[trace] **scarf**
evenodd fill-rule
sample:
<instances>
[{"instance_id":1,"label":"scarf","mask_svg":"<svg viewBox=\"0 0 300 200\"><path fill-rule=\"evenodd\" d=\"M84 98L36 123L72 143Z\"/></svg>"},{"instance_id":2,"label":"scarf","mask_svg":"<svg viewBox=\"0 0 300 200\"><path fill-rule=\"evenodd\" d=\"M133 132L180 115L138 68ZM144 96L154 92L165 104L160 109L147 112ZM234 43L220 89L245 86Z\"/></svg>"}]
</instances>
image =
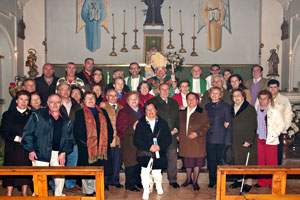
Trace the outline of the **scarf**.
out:
<instances>
[{"instance_id":1,"label":"scarf","mask_svg":"<svg viewBox=\"0 0 300 200\"><path fill-rule=\"evenodd\" d=\"M95 118L94 118L93 114L88 107L84 106L83 108L86 127L87 142L88 156L88 160L89 164L94 163L99 159L103 160L104 158L106 161L107 157L108 139L107 122L105 117L103 113L100 108L96 107L98 112L99 120L100 128L100 133L99 135L100 139L98 140L96 124Z\"/></svg>"}]
</instances>

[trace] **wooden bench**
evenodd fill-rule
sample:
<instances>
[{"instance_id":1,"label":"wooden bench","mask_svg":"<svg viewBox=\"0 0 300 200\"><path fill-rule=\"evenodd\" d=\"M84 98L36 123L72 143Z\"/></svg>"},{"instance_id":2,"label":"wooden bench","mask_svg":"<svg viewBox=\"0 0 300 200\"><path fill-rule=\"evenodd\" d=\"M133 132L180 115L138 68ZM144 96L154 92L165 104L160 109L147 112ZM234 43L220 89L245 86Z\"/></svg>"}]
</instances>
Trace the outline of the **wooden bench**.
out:
<instances>
[{"instance_id":1,"label":"wooden bench","mask_svg":"<svg viewBox=\"0 0 300 200\"><path fill-rule=\"evenodd\" d=\"M300 190L298 194L286 194L286 185L287 175L300 175L300 166L294 167L289 167L267 166L218 166L217 177L216 200L246 200L244 199L253 200L295 200L300 200ZM226 195L226 175L243 175L245 174L250 175L273 175L272 182L272 194L255 194L233 195Z\"/></svg>"},{"instance_id":2,"label":"wooden bench","mask_svg":"<svg viewBox=\"0 0 300 200\"><path fill-rule=\"evenodd\" d=\"M104 200L104 171L102 167L20 167L12 166L14 167L6 166L0 166L0 176L16 176L21 175L28 176L33 176L33 184L34 188L35 196L30 196L26 197L18 196L13 197L1 196L0 199L3 200L15 200L19 199L28 200L52 200L59 199L64 200L62 199L75 200ZM48 196L48 185L47 176L94 176L96 184L95 189L96 195L93 197L71 196L59 197L52 196Z\"/></svg>"}]
</instances>

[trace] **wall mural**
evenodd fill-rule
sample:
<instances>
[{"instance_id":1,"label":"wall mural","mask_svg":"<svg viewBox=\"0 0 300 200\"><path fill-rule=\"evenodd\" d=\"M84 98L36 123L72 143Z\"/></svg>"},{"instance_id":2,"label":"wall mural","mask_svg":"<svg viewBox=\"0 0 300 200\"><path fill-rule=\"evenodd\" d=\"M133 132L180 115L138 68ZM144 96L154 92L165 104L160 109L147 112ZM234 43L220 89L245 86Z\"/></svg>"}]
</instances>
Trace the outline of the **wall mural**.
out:
<instances>
[{"instance_id":1,"label":"wall mural","mask_svg":"<svg viewBox=\"0 0 300 200\"><path fill-rule=\"evenodd\" d=\"M109 33L108 24L108 0L77 0L76 33L82 30L81 29L85 28L86 43L86 47L89 51L94 52L101 47L101 27L105 29L107 33ZM218 51L222 45L222 27L224 26L231 35L230 8L229 0L199 0L199 23L198 34L206 25L207 29L207 49L213 52ZM141 0L148 6L144 25L150 26L163 25L163 21L161 15L161 7L164 1L165 0ZM194 46L192 56L197 56ZM196 37L193 33L193 45L195 42ZM181 42L182 40L183 33L181 30ZM123 37L125 37L125 31L123 31ZM149 46L146 41L145 46ZM180 12L180 21L181 19L181 9ZM186 51L182 51L181 53L186 53ZM125 19L125 13L124 15L124 21ZM124 28L125 26L125 20L124 22ZM121 52L127 52L126 50ZM136 7L135 12L136 14Z\"/></svg>"},{"instance_id":2,"label":"wall mural","mask_svg":"<svg viewBox=\"0 0 300 200\"><path fill-rule=\"evenodd\" d=\"M244 1L238 0L189 0L188 4L181 0L112 0L87 0L63 1L64 8L56 8L61 4L61 0L47 1L46 24L48 46L47 59L55 63L61 63L70 61L81 62L81 57L94 57L97 63L111 64L122 63L127 63L130 58L140 62L144 62L148 52L154 47L163 53L172 52L177 52L186 58L185 62L190 64L199 63L208 64L215 63L246 64L259 62L259 25L259 0ZM237 12L232 11L237 8L241 9ZM247 38L248 45L245 45L245 38ZM247 29L245 29L245 21L247 21ZM244 52L250 52L245 57ZM121 50L127 48L127 52ZM236 59L231 59L232 55ZM114 13L114 22L112 16Z\"/></svg>"},{"instance_id":3,"label":"wall mural","mask_svg":"<svg viewBox=\"0 0 300 200\"><path fill-rule=\"evenodd\" d=\"M214 52L220 49L221 48L222 40L222 27L224 26L228 31L231 35L230 9L230 7L229 0L200 0L199 19L199 26L198 33L202 30L205 25L207 28L207 36L208 48L209 50Z\"/></svg>"},{"instance_id":4,"label":"wall mural","mask_svg":"<svg viewBox=\"0 0 300 200\"><path fill-rule=\"evenodd\" d=\"M86 44L86 48L92 52L94 52L101 47L101 27L103 27L109 34L108 23L108 0L77 0L77 15L76 32L79 32L84 26L85 28Z\"/></svg>"}]
</instances>

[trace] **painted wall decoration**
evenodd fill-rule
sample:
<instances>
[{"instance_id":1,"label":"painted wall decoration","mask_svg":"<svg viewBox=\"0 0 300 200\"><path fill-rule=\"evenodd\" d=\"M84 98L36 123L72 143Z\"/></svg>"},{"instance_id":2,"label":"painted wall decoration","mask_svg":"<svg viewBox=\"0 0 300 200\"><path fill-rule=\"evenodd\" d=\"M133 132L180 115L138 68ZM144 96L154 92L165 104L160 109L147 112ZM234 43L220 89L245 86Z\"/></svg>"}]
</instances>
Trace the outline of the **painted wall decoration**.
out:
<instances>
[{"instance_id":1,"label":"painted wall decoration","mask_svg":"<svg viewBox=\"0 0 300 200\"><path fill-rule=\"evenodd\" d=\"M185 63L190 64L194 64L198 63L205 64L217 63L222 64L238 64L259 63L259 47L260 27L259 29L260 0L243 1L239 0L230 0L230 17L224 17L222 29L225 24L228 29L223 31L219 38L222 38L221 48L215 51L208 49L207 44L208 39L207 32L208 27L204 22L201 31L197 34L199 21L200 7L199 2L203 3L207 0L189 0L188 5L186 1L178 0L164 0L160 8L162 20L164 22L163 31L160 26L160 34L153 30L145 32L145 27L149 29L149 25L143 26L146 18L145 11L148 7L145 3L140 0L101 0L106 6L106 18L101 21L96 27L101 30L101 38L100 49L93 52L86 47L86 30L87 26L81 17L81 11L86 0L67 1L56 0L46 1L46 18L47 54L47 62L58 63L66 63L70 61L77 63L82 63L84 58L92 56L97 64L123 64L135 61L141 63L145 63L146 53L154 46L163 53L168 52L170 21L171 20L173 50L177 52L181 49L181 42L184 46L187 52L182 54L185 58ZM126 46L129 52L123 53L119 52L123 45L123 41L122 32L124 32L123 10L126 10ZM112 21L112 14L114 14L114 23L115 47L117 56L109 56L112 49L113 24ZM193 42L192 37L195 31L197 38L195 41L195 46L198 56L191 56L193 49ZM133 49L128 47L135 39L136 34L136 43L141 49ZM109 22L109 27L110 34L106 33L105 28L105 21L108 16ZM221 0L224 6L224 14L229 6L224 5L225 0ZM181 31L185 33L182 42L179 34ZM182 10L182 18L180 21L179 10ZM231 34L226 30L233 30ZM196 17L195 22L193 17L195 13ZM145 34L150 37L146 40ZM198 25L194 29L194 23ZM133 32L136 28L139 32Z\"/></svg>"},{"instance_id":2,"label":"painted wall decoration","mask_svg":"<svg viewBox=\"0 0 300 200\"><path fill-rule=\"evenodd\" d=\"M223 26L227 29L229 33L231 33L230 10L229 0L200 0L199 19L199 28L198 33L202 30L205 25L207 28L207 46L209 50L214 52L220 49L222 45L222 28Z\"/></svg>"},{"instance_id":3,"label":"painted wall decoration","mask_svg":"<svg viewBox=\"0 0 300 200\"><path fill-rule=\"evenodd\" d=\"M86 47L89 51L94 52L101 47L101 27L103 27L109 34L108 23L108 0L77 0L76 15L77 20L76 21L76 30L77 34L83 27L85 27L85 31Z\"/></svg>"}]
</instances>

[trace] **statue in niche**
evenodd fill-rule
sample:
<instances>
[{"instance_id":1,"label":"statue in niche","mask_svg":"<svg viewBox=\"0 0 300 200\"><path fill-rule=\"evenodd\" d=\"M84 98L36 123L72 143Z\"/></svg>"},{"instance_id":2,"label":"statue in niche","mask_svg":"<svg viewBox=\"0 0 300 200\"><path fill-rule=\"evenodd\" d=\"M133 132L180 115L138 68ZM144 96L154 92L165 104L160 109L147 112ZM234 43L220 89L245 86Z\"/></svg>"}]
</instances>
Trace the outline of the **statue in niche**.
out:
<instances>
[{"instance_id":1,"label":"statue in niche","mask_svg":"<svg viewBox=\"0 0 300 200\"><path fill-rule=\"evenodd\" d=\"M200 8L199 12L200 16L199 21L199 26L198 33L200 32L202 28L207 27L207 31L208 39L207 37L208 44L208 48L209 50L214 52L220 49L221 48L222 34L222 27L224 26L228 31L231 35L230 9L229 0L201 0L200 3Z\"/></svg>"},{"instance_id":2,"label":"statue in niche","mask_svg":"<svg viewBox=\"0 0 300 200\"><path fill-rule=\"evenodd\" d=\"M281 26L282 35L281 36L281 40L284 40L289 38L289 26L287 21L284 17L283 20L283 22Z\"/></svg>"},{"instance_id":3,"label":"statue in niche","mask_svg":"<svg viewBox=\"0 0 300 200\"><path fill-rule=\"evenodd\" d=\"M143 2L148 6L146 15L146 19L144 23L144 27L146 25L163 25L163 22L161 14L161 5L163 4L164 0L142 0L142 2Z\"/></svg>"},{"instance_id":4,"label":"statue in niche","mask_svg":"<svg viewBox=\"0 0 300 200\"><path fill-rule=\"evenodd\" d=\"M18 37L24 40L25 40L25 31L26 27L25 23L23 19L23 15L22 18L19 20L18 25L17 33Z\"/></svg>"},{"instance_id":5,"label":"statue in niche","mask_svg":"<svg viewBox=\"0 0 300 200\"><path fill-rule=\"evenodd\" d=\"M276 51L276 49L272 49L271 48L270 53L271 54L268 60L268 65L269 69L267 77L268 76L279 76L278 71L279 57Z\"/></svg>"}]
</instances>

